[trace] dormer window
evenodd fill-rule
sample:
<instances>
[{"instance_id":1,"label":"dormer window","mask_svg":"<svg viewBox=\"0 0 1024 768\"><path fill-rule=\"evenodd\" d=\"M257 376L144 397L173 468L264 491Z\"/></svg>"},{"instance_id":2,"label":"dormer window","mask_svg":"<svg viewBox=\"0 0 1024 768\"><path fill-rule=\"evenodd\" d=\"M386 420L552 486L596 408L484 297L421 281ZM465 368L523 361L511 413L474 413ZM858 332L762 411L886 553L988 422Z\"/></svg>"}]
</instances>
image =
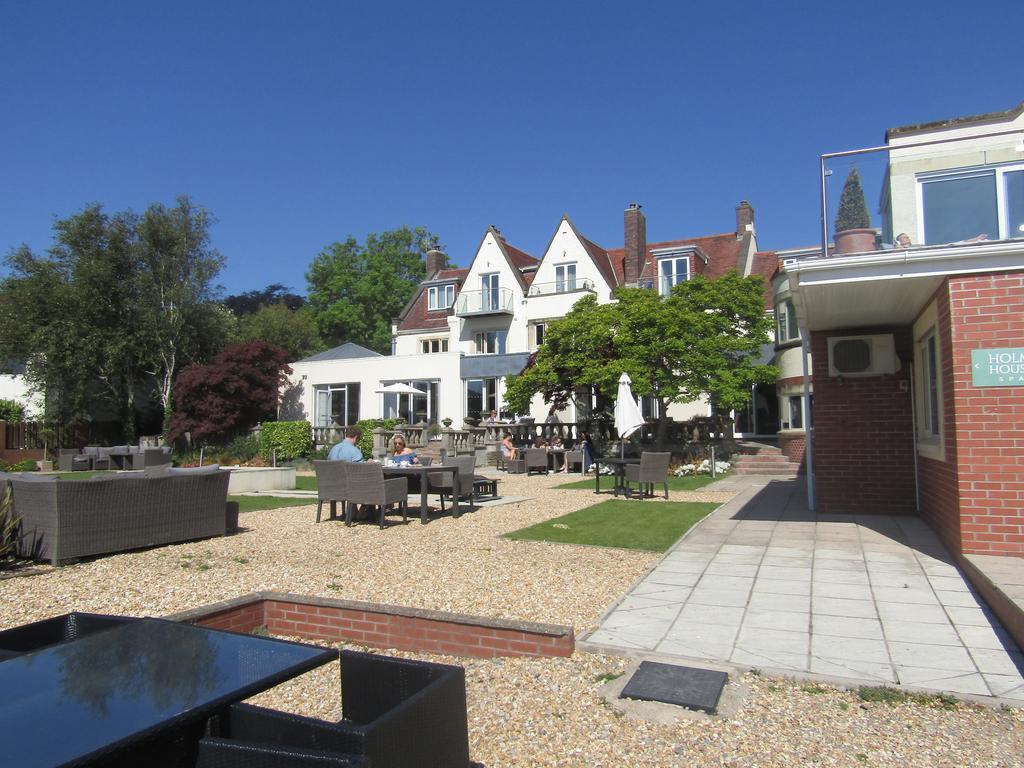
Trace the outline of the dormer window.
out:
<instances>
[{"instance_id":1,"label":"dormer window","mask_svg":"<svg viewBox=\"0 0 1024 768\"><path fill-rule=\"evenodd\" d=\"M428 311L448 309L454 303L455 295L455 284L445 284L447 285L431 286L428 289Z\"/></svg>"},{"instance_id":2,"label":"dormer window","mask_svg":"<svg viewBox=\"0 0 1024 768\"><path fill-rule=\"evenodd\" d=\"M689 279L690 265L689 256L666 256L658 259L657 263L658 275L658 289L660 295L665 296L670 294L674 286Z\"/></svg>"}]
</instances>

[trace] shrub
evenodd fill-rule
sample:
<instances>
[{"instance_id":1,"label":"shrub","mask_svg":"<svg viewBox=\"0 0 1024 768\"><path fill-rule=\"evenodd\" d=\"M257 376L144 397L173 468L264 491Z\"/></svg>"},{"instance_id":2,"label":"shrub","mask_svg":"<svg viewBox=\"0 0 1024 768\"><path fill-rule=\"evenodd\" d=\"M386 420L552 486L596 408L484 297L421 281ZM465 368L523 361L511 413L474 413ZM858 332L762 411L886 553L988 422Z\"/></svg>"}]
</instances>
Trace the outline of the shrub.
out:
<instances>
[{"instance_id":1,"label":"shrub","mask_svg":"<svg viewBox=\"0 0 1024 768\"><path fill-rule=\"evenodd\" d=\"M260 435L260 452L264 459L270 459L275 448L277 460L286 461L307 456L312 448L311 435L311 424L307 421L293 421L291 422L266 422L262 424Z\"/></svg>"},{"instance_id":2,"label":"shrub","mask_svg":"<svg viewBox=\"0 0 1024 768\"><path fill-rule=\"evenodd\" d=\"M8 422L19 422L24 420L24 407L16 401L5 399L0 399L0 420Z\"/></svg>"},{"instance_id":3,"label":"shrub","mask_svg":"<svg viewBox=\"0 0 1024 768\"><path fill-rule=\"evenodd\" d=\"M237 437L229 443L223 449L223 453L242 462L248 461L256 457L260 452L260 442L256 435L252 434Z\"/></svg>"},{"instance_id":4,"label":"shrub","mask_svg":"<svg viewBox=\"0 0 1024 768\"><path fill-rule=\"evenodd\" d=\"M358 422L356 426L362 429L362 436L358 443L358 446L362 452L364 459L372 459L373 439L373 430L379 426L389 432L393 431L398 423L398 420L392 419L378 420L380 419L372 419Z\"/></svg>"},{"instance_id":5,"label":"shrub","mask_svg":"<svg viewBox=\"0 0 1024 768\"><path fill-rule=\"evenodd\" d=\"M871 228L870 217L857 169L853 166L846 180L841 195L833 232L837 233L853 229Z\"/></svg>"},{"instance_id":6,"label":"shrub","mask_svg":"<svg viewBox=\"0 0 1024 768\"><path fill-rule=\"evenodd\" d=\"M9 557L14 547L16 533L19 520L12 515L12 498L9 486L5 486L0 497L0 568L5 562Z\"/></svg>"}]
</instances>

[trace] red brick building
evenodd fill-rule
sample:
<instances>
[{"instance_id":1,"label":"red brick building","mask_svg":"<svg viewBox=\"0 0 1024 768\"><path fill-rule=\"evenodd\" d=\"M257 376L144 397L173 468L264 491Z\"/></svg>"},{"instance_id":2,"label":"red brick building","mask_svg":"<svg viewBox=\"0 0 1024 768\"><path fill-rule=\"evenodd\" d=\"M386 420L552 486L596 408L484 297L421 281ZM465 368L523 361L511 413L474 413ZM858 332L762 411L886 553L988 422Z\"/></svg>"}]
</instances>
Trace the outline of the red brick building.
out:
<instances>
[{"instance_id":1,"label":"red brick building","mask_svg":"<svg viewBox=\"0 0 1024 768\"><path fill-rule=\"evenodd\" d=\"M817 513L917 514L926 519L954 554L1024 555L1024 107L1005 112L890 130L887 135L889 163L883 184L883 232L875 250L794 259L784 267L801 328L811 352L814 402L811 440L812 486ZM913 244L883 245L906 233Z\"/></svg>"}]
</instances>

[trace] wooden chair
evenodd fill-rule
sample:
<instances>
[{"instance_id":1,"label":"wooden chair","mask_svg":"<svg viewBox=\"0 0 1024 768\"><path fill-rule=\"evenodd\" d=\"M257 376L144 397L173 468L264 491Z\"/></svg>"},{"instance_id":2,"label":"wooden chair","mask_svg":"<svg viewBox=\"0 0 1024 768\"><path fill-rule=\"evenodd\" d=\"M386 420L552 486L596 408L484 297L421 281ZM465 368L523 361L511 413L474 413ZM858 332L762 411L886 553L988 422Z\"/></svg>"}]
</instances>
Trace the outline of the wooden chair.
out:
<instances>
[{"instance_id":1,"label":"wooden chair","mask_svg":"<svg viewBox=\"0 0 1024 768\"><path fill-rule=\"evenodd\" d=\"M344 505L347 498L347 474L348 462L329 460L317 460L313 462L317 481L318 500L316 522L320 523L322 508L325 501L330 503L329 521L337 518L337 502L342 501L344 511Z\"/></svg>"},{"instance_id":2,"label":"wooden chair","mask_svg":"<svg viewBox=\"0 0 1024 768\"><path fill-rule=\"evenodd\" d=\"M407 522L408 481L406 477L384 478L382 465L375 462L349 463L346 469L347 477L347 492L346 525L351 525L353 508L355 504L371 505L379 508L379 524L382 530L385 526L385 515L388 508L397 504L403 516L403 522Z\"/></svg>"},{"instance_id":3,"label":"wooden chair","mask_svg":"<svg viewBox=\"0 0 1024 768\"><path fill-rule=\"evenodd\" d=\"M663 485L666 499L669 499L668 486L668 475L671 453L665 452L642 452L639 464L625 464L625 479L627 496L631 494L630 483L634 482L638 484L641 496L645 495L645 485L649 490L649 495L653 497L655 482Z\"/></svg>"}]
</instances>

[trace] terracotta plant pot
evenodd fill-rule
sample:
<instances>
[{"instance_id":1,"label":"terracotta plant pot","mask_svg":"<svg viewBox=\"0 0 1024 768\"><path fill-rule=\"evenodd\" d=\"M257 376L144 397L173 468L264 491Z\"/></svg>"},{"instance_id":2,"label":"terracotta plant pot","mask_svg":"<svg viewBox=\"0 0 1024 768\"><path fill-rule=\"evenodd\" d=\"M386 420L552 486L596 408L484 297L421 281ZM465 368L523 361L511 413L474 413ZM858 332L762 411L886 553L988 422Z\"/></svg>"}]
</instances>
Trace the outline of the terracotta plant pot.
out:
<instances>
[{"instance_id":1,"label":"terracotta plant pot","mask_svg":"<svg viewBox=\"0 0 1024 768\"><path fill-rule=\"evenodd\" d=\"M866 228L851 229L836 233L834 237L836 254L846 254L866 252L871 252L877 250L876 241L876 233L874 229Z\"/></svg>"}]
</instances>

